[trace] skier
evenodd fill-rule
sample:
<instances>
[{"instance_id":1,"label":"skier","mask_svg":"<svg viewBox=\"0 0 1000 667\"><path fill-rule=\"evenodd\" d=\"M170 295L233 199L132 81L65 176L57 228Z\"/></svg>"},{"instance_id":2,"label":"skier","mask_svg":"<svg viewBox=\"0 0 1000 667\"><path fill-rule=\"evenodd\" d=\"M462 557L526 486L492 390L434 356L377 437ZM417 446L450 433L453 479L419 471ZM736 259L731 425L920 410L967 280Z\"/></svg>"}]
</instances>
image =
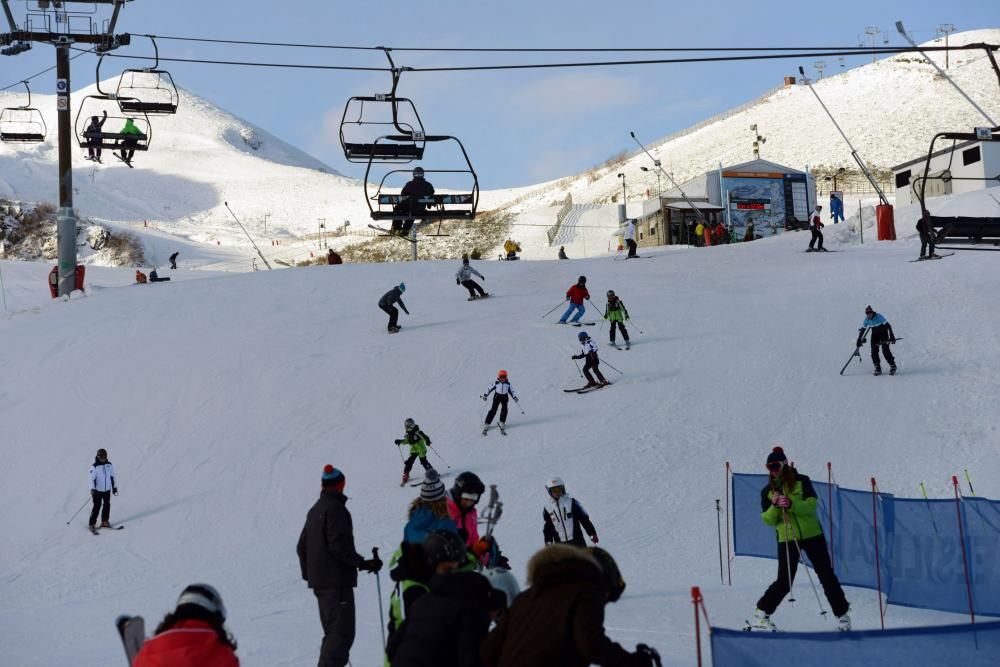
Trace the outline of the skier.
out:
<instances>
[{"instance_id":1,"label":"skier","mask_svg":"<svg viewBox=\"0 0 1000 667\"><path fill-rule=\"evenodd\" d=\"M187 664L208 667L238 667L239 661L235 654L237 643L225 627L226 609L218 591L210 585L198 583L187 586L179 597L174 611L167 614L156 629L154 636L144 642L141 649L132 663L132 667L160 667L164 665Z\"/></svg>"},{"instance_id":2,"label":"skier","mask_svg":"<svg viewBox=\"0 0 1000 667\"><path fill-rule=\"evenodd\" d=\"M521 251L520 245L515 241L509 238L504 242L505 258L508 261L518 260L517 252Z\"/></svg>"},{"instance_id":3,"label":"skier","mask_svg":"<svg viewBox=\"0 0 1000 667\"><path fill-rule=\"evenodd\" d=\"M822 206L817 204L810 216L809 228L810 228L812 235L807 252L820 251L827 251L823 247L823 235L821 231L824 226L821 220L821 216Z\"/></svg>"},{"instance_id":4,"label":"skier","mask_svg":"<svg viewBox=\"0 0 1000 667\"><path fill-rule=\"evenodd\" d=\"M92 532L97 533L96 524L99 511L102 520L99 527L104 528L112 527L109 522L110 512L110 498L112 494L117 496L118 492L113 464L109 461L106 449L102 448L97 450L95 460L89 471L91 486L91 493L93 505L89 520L89 528Z\"/></svg>"},{"instance_id":5,"label":"skier","mask_svg":"<svg viewBox=\"0 0 1000 667\"><path fill-rule=\"evenodd\" d=\"M896 341L891 325L882 315L875 312L869 304L865 311L866 318L863 322L856 343L860 348L869 330L871 335L871 355L874 366L873 374L877 376L882 374L879 353L879 347L881 347L882 353L890 365L890 375L895 375L897 368L894 357L889 346Z\"/></svg>"},{"instance_id":6,"label":"skier","mask_svg":"<svg viewBox=\"0 0 1000 667\"><path fill-rule=\"evenodd\" d=\"M175 252L169 256L170 266L171 269L177 269L177 258L180 252Z\"/></svg>"},{"instance_id":7,"label":"skier","mask_svg":"<svg viewBox=\"0 0 1000 667\"><path fill-rule=\"evenodd\" d=\"M476 474L469 471L465 471L457 476L452 488L446 496L448 513L458 528L459 534L463 539L470 549L479 542L477 504L481 496L485 491L485 486L481 480Z\"/></svg>"},{"instance_id":8,"label":"skier","mask_svg":"<svg viewBox=\"0 0 1000 667\"><path fill-rule=\"evenodd\" d=\"M777 577L757 603L751 627L774 631L776 627L770 617L791 589L802 551L806 554L822 586L833 613L838 618L838 630L850 631L849 604L831 565L827 544L817 514L817 495L809 478L800 474L788 464L787 458L781 447L774 447L767 457L766 465L769 475L768 484L761 489L762 521L777 530L778 568Z\"/></svg>"},{"instance_id":9,"label":"skier","mask_svg":"<svg viewBox=\"0 0 1000 667\"><path fill-rule=\"evenodd\" d=\"M469 292L469 300L473 300L489 296L478 283L471 279L473 274L486 281L486 277L470 266L469 256L464 254L462 260L462 266L456 273L456 284L464 286Z\"/></svg>"},{"instance_id":10,"label":"skier","mask_svg":"<svg viewBox=\"0 0 1000 667\"><path fill-rule=\"evenodd\" d=\"M920 254L918 259L936 259L941 257L935 253L935 238L934 231L927 223L925 218L921 217L916 224L916 228L919 234L921 242Z\"/></svg>"},{"instance_id":11,"label":"skier","mask_svg":"<svg viewBox=\"0 0 1000 667\"><path fill-rule=\"evenodd\" d=\"M637 244L635 240L636 229L635 218L628 220L624 236L624 240L628 248L628 253L626 259L637 258L636 254Z\"/></svg>"},{"instance_id":12,"label":"skier","mask_svg":"<svg viewBox=\"0 0 1000 667\"><path fill-rule=\"evenodd\" d=\"M445 487L437 471L432 468L426 471L424 480L420 486L420 496L411 503L408 513L408 520L404 530L404 542L411 544L422 544L430 531L443 530L459 535L455 522L450 516L449 510L446 500L446 492Z\"/></svg>"},{"instance_id":13,"label":"skier","mask_svg":"<svg viewBox=\"0 0 1000 667\"><path fill-rule=\"evenodd\" d=\"M334 249L330 249L327 254L327 261L328 265L339 265L343 264L342 258Z\"/></svg>"},{"instance_id":14,"label":"skier","mask_svg":"<svg viewBox=\"0 0 1000 667\"><path fill-rule=\"evenodd\" d=\"M355 551L352 516L346 507L347 499L343 492L347 480L341 471L327 464L321 477L321 496L309 511L297 544L297 551L302 576L316 596L324 633L319 662L321 667L345 667L348 663L350 650L355 638L355 617L354 590L357 585L357 574L359 570L377 574L383 565L378 558L366 559Z\"/></svg>"},{"instance_id":15,"label":"skier","mask_svg":"<svg viewBox=\"0 0 1000 667\"><path fill-rule=\"evenodd\" d=\"M571 321L574 323L579 321L585 311L584 300L590 298L589 292L586 287L586 276L580 276L576 284L567 290L565 299L571 303L560 319L558 324L565 324L571 313L575 310L576 313Z\"/></svg>"},{"instance_id":16,"label":"skier","mask_svg":"<svg viewBox=\"0 0 1000 667\"><path fill-rule=\"evenodd\" d=\"M427 459L427 449L431 444L430 438L422 432L412 418L407 418L404 423L405 433L404 438L393 440L397 446L406 444L410 446L409 455L404 464L401 486L409 480L409 474L418 456L425 471L434 469Z\"/></svg>"},{"instance_id":17,"label":"skier","mask_svg":"<svg viewBox=\"0 0 1000 667\"><path fill-rule=\"evenodd\" d=\"M580 547L585 547L584 530L594 545L599 542L596 530L587 513L578 501L566 493L565 484L561 478L553 477L546 481L546 489L550 497L550 501L543 510L543 535L545 544L560 543L567 543Z\"/></svg>"},{"instance_id":18,"label":"skier","mask_svg":"<svg viewBox=\"0 0 1000 667\"><path fill-rule=\"evenodd\" d=\"M598 347L596 343L590 338L586 332L580 332L577 337L582 347L580 354L571 356L573 360L586 358L583 369L583 373L588 381L584 388L603 386L610 384L604 377L599 369ZM591 374L591 369L596 376L598 381L595 381Z\"/></svg>"},{"instance_id":19,"label":"skier","mask_svg":"<svg viewBox=\"0 0 1000 667\"><path fill-rule=\"evenodd\" d=\"M107 119L107 111L105 110L102 117L92 116L84 132L84 138L86 139L88 154L86 159L101 163L102 149L102 128Z\"/></svg>"},{"instance_id":20,"label":"skier","mask_svg":"<svg viewBox=\"0 0 1000 667\"><path fill-rule=\"evenodd\" d=\"M558 259L563 260L569 259L568 258L564 246L560 246L560 248L558 254Z\"/></svg>"},{"instance_id":21,"label":"skier","mask_svg":"<svg viewBox=\"0 0 1000 667\"><path fill-rule=\"evenodd\" d=\"M398 303L400 307L408 316L410 314L401 300L401 295L405 292L406 286L402 281L399 285L393 288L382 296L377 304L379 308L389 315L390 318L387 329L389 333L396 333L402 328L397 325L398 317L399 313L394 304Z\"/></svg>"},{"instance_id":22,"label":"skier","mask_svg":"<svg viewBox=\"0 0 1000 667\"><path fill-rule=\"evenodd\" d=\"M616 348L616 327L621 331L625 344L625 349L630 349L630 342L629 335L623 323L629 320L629 314L622 301L618 298L613 290L608 290L607 295L608 301L603 318L610 321L610 344Z\"/></svg>"},{"instance_id":23,"label":"skier","mask_svg":"<svg viewBox=\"0 0 1000 667\"><path fill-rule=\"evenodd\" d=\"M432 197L435 192L434 187L429 181L425 180L423 167L416 167L412 172L412 179L404 185L400 193L404 198L399 203L395 205L393 211L408 216L405 220L401 219L393 219L391 227L393 232L405 237L409 235L416 218L426 211L427 206L426 202L419 201L423 198Z\"/></svg>"},{"instance_id":24,"label":"skier","mask_svg":"<svg viewBox=\"0 0 1000 667\"><path fill-rule=\"evenodd\" d=\"M143 136L142 132L135 124L133 118L127 118L125 124L119 133L123 136L120 146L120 157L128 166L132 166L131 162L135 152L139 137Z\"/></svg>"},{"instance_id":25,"label":"skier","mask_svg":"<svg viewBox=\"0 0 1000 667\"><path fill-rule=\"evenodd\" d=\"M483 435L485 435L494 418L499 406L500 412L498 427L505 436L505 424L508 412L508 401L510 397L517 403L519 401L508 380L507 370L500 370L494 383L481 397L485 403L488 399L490 394L494 393L492 404L486 416L483 427Z\"/></svg>"}]
</instances>

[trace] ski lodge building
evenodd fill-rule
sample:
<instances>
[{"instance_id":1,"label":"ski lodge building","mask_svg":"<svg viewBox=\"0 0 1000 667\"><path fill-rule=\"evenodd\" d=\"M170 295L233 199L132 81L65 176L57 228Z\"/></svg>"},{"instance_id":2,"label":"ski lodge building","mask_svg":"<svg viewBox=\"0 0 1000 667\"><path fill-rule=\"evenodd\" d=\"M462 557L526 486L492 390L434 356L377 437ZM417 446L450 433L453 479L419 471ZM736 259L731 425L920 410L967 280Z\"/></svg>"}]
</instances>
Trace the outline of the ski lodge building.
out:
<instances>
[{"instance_id":1,"label":"ski lodge building","mask_svg":"<svg viewBox=\"0 0 1000 667\"><path fill-rule=\"evenodd\" d=\"M934 197L973 191L999 184L996 180L1000 175L1000 142L988 141L965 141L935 152L931 156L928 175L935 178L928 178L926 189L927 196ZM909 203L913 204L918 202L917 194L914 190L922 180L928 157L924 156L892 167L897 193L897 204L903 204L904 191L909 193ZM960 180L965 178L982 180ZM995 179L988 183L987 178Z\"/></svg>"}]
</instances>

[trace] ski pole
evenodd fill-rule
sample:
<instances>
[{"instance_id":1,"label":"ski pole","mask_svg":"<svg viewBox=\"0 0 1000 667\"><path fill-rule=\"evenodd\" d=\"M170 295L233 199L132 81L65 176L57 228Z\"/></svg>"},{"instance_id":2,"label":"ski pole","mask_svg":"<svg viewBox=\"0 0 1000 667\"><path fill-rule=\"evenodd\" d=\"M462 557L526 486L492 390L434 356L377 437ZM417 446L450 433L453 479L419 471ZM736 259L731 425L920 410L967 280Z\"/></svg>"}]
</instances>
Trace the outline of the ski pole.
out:
<instances>
[{"instance_id":1,"label":"ski pole","mask_svg":"<svg viewBox=\"0 0 1000 667\"><path fill-rule=\"evenodd\" d=\"M920 487L934 530L936 536L939 536L938 528L935 521L933 513L931 509L925 487L923 482L921 482Z\"/></svg>"},{"instance_id":2,"label":"ski pole","mask_svg":"<svg viewBox=\"0 0 1000 667\"><path fill-rule=\"evenodd\" d=\"M629 318L628 321L631 321L636 327L636 328L641 335L644 335L644 333L642 329L636 324L633 322L635 321L630 319L632 318Z\"/></svg>"},{"instance_id":3,"label":"ski pole","mask_svg":"<svg viewBox=\"0 0 1000 667\"><path fill-rule=\"evenodd\" d=\"M622 375L624 375L624 373L609 363L605 361L601 362L603 363L613 370L617 372Z\"/></svg>"},{"instance_id":4,"label":"ski pole","mask_svg":"<svg viewBox=\"0 0 1000 667\"><path fill-rule=\"evenodd\" d=\"M405 459L402 454L400 447L401 447L401 444L396 444L397 448L397 450L401 458L401 462L402 460L405 464Z\"/></svg>"},{"instance_id":5,"label":"ski pole","mask_svg":"<svg viewBox=\"0 0 1000 667\"><path fill-rule=\"evenodd\" d=\"M790 550L788 537L790 533L790 527L785 509L782 509L783 520L786 531L785 549L786 555L786 571L789 589L789 603L794 604L796 601L793 592L793 579L791 571L790 554Z\"/></svg>"},{"instance_id":6,"label":"ski pole","mask_svg":"<svg viewBox=\"0 0 1000 667\"><path fill-rule=\"evenodd\" d=\"M720 582L724 585L723 568L722 548L721 543L721 515L720 498L715 500L717 516L717 529L718 539L719 555L720 577Z\"/></svg>"},{"instance_id":7,"label":"ski pole","mask_svg":"<svg viewBox=\"0 0 1000 667\"><path fill-rule=\"evenodd\" d=\"M559 308L563 305L564 305L565 301L563 301L542 316L542 320L543 319Z\"/></svg>"},{"instance_id":8,"label":"ski pole","mask_svg":"<svg viewBox=\"0 0 1000 667\"><path fill-rule=\"evenodd\" d=\"M581 378L584 377L582 372L576 359L572 360L577 369L579 374Z\"/></svg>"},{"instance_id":9,"label":"ski pole","mask_svg":"<svg viewBox=\"0 0 1000 667\"><path fill-rule=\"evenodd\" d=\"M66 525L69 525L84 508L91 500L88 496L88 498L80 508L74 514L71 518L71 519L66 522Z\"/></svg>"},{"instance_id":10,"label":"ski pole","mask_svg":"<svg viewBox=\"0 0 1000 667\"><path fill-rule=\"evenodd\" d=\"M428 448L432 450L446 465L449 470L451 467L447 460L437 452L437 450L430 445L428 445Z\"/></svg>"},{"instance_id":11,"label":"ski pole","mask_svg":"<svg viewBox=\"0 0 1000 667\"><path fill-rule=\"evenodd\" d=\"M383 652L386 647L384 618L380 580L380 575L378 571L375 572L379 607L380 621L379 626L382 634L382 638ZM378 550L377 546L372 548L373 559L378 561Z\"/></svg>"},{"instance_id":12,"label":"ski pole","mask_svg":"<svg viewBox=\"0 0 1000 667\"><path fill-rule=\"evenodd\" d=\"M975 494L971 480L967 469L963 469L964 471L964 475L967 481L968 485L970 489L970 494L975 497Z\"/></svg>"},{"instance_id":13,"label":"ski pole","mask_svg":"<svg viewBox=\"0 0 1000 667\"><path fill-rule=\"evenodd\" d=\"M827 612L823 607L819 594L808 567L803 564L805 570L812 589L817 600L821 616L826 616ZM793 534L792 539L795 544L797 550L799 563L802 563L802 551L797 539ZM787 526L787 510L782 509L785 516L786 524ZM798 527L798 522L796 517L796 524Z\"/></svg>"}]
</instances>

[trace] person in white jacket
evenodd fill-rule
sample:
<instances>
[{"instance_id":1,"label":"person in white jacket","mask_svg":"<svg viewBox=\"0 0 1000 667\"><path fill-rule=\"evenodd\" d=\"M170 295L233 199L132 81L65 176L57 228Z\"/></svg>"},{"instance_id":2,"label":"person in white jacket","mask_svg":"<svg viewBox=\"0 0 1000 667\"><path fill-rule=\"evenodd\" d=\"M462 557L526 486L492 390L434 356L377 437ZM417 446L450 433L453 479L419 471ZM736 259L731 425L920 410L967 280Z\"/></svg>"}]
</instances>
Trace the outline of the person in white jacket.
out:
<instances>
[{"instance_id":1,"label":"person in white jacket","mask_svg":"<svg viewBox=\"0 0 1000 667\"><path fill-rule=\"evenodd\" d=\"M487 297L488 295L479 284L472 280L473 274L485 281L485 277L476 270L470 266L468 255L463 255L463 262L462 266L456 274L456 283L465 287L469 292L469 300Z\"/></svg>"},{"instance_id":2,"label":"person in white jacket","mask_svg":"<svg viewBox=\"0 0 1000 667\"><path fill-rule=\"evenodd\" d=\"M89 521L89 526L91 530L96 532L96 523L98 514L100 511L102 520L100 528L110 527L110 496L118 494L113 464L108 459L107 451L102 448L97 450L95 461L90 470L91 493L93 501L93 507Z\"/></svg>"},{"instance_id":3,"label":"person in white jacket","mask_svg":"<svg viewBox=\"0 0 1000 667\"><path fill-rule=\"evenodd\" d=\"M627 258L637 258L636 254L637 244L635 240L636 230L636 223L635 219L629 219L627 223L624 238L626 244L628 248Z\"/></svg>"},{"instance_id":4,"label":"person in white jacket","mask_svg":"<svg viewBox=\"0 0 1000 667\"><path fill-rule=\"evenodd\" d=\"M506 370L500 370L494 383L482 397L483 401L487 401L491 393L493 394L493 401L491 407L486 416L483 426L483 434L485 435L495 416L499 407L500 412L498 425L501 431L505 434L504 428L508 412L508 401L511 397L515 402L519 401L508 380L508 375Z\"/></svg>"}]
</instances>

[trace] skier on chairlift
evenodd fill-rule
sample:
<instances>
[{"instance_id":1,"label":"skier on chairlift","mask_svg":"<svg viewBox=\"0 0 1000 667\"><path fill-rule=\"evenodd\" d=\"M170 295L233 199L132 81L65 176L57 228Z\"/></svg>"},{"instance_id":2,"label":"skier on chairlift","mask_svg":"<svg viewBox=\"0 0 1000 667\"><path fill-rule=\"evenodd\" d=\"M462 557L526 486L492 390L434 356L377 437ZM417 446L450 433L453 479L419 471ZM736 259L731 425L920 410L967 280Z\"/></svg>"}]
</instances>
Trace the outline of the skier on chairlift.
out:
<instances>
[{"instance_id":1,"label":"skier on chairlift","mask_svg":"<svg viewBox=\"0 0 1000 667\"><path fill-rule=\"evenodd\" d=\"M421 198L434 196L435 191L433 185L424 178L424 171L422 167L416 167L412 173L413 178L405 184L400 193L404 199L394 206L393 213L404 214L408 217L404 219L394 219L392 223L392 231L402 236L408 236L416 218L426 211L427 204L419 201Z\"/></svg>"}]
</instances>

